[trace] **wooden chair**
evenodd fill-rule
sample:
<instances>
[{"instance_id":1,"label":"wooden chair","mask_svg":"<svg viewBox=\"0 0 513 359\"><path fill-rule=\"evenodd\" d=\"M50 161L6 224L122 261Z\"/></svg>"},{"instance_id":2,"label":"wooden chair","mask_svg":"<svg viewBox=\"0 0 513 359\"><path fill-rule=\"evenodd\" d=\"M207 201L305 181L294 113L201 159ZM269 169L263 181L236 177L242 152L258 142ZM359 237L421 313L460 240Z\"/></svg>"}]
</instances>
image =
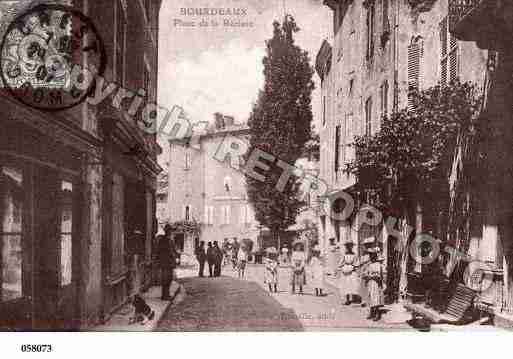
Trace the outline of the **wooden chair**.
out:
<instances>
[{"instance_id":1,"label":"wooden chair","mask_svg":"<svg viewBox=\"0 0 513 359\"><path fill-rule=\"evenodd\" d=\"M468 288L461 284L457 284L456 288L449 297L447 305L444 311L440 312L432 308L427 307L425 304L408 303L403 306L409 311L412 312L413 319L420 317L424 318L432 323L465 324L468 320L467 315L473 304L476 294L472 289Z\"/></svg>"}]
</instances>

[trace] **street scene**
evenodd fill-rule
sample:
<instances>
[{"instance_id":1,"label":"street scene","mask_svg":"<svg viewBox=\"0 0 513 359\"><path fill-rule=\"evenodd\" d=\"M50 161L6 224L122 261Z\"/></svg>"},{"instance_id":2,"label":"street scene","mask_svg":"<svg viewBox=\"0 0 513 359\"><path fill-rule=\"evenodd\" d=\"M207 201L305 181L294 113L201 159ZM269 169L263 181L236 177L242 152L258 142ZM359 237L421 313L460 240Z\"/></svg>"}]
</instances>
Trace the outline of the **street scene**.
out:
<instances>
[{"instance_id":1,"label":"street scene","mask_svg":"<svg viewBox=\"0 0 513 359\"><path fill-rule=\"evenodd\" d=\"M97 0L0 0L0 125L0 331L167 332L265 332L332 331L445 332L471 330L501 332L513 326L513 2L497 0Z\"/></svg>"}]
</instances>

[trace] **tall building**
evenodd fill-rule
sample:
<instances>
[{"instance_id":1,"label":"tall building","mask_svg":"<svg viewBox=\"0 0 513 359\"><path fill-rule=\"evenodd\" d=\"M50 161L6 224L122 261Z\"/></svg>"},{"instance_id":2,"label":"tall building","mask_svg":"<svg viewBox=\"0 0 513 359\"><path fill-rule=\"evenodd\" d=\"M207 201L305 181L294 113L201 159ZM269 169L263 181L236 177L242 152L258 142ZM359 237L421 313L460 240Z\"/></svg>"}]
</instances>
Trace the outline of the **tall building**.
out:
<instances>
[{"instance_id":1,"label":"tall building","mask_svg":"<svg viewBox=\"0 0 513 359\"><path fill-rule=\"evenodd\" d=\"M322 44L316 59L316 71L321 79L322 111L320 134L320 177L327 182L330 191L324 199L327 208L337 207L337 195L342 191L351 195L358 204L371 202L367 193L359 193L357 184L358 179L344 172L347 163L355 159L356 154L352 145L355 135L371 135L379 131L383 117L397 110L413 106L408 91L412 89L425 89L439 84L443 86L453 80L472 81L482 90L485 86L487 66L489 51L479 49L475 43L460 41L449 31L452 19L448 8L456 2L449 0L327 0L323 2L333 11L333 40L331 44L327 41ZM345 241L352 241L356 243L355 249L362 254L364 239L375 238L383 244L383 255L387 262L387 269L391 277L399 278L401 254L397 252L381 226L365 226L358 222L360 218L356 215L344 221L333 219L325 212L319 216L320 234L325 240L333 237L343 251ZM495 245L481 240L480 252L494 251ZM395 282L390 284L396 293L405 289Z\"/></svg>"},{"instance_id":2,"label":"tall building","mask_svg":"<svg viewBox=\"0 0 513 359\"><path fill-rule=\"evenodd\" d=\"M227 137L236 137L246 141L250 131L247 126L234 123L233 117L216 113L214 123L195 140L183 139L170 140L169 175L169 215L171 223L180 222L187 222L196 223L200 228L200 236L179 231L174 234L175 242L179 250L183 252L182 260L189 261L194 261L194 249L200 240L206 243L216 241L221 245L224 241L228 241L249 239L255 244L253 249L257 249L257 239L259 231L252 207L248 201L245 184L245 174L215 157Z\"/></svg>"},{"instance_id":3,"label":"tall building","mask_svg":"<svg viewBox=\"0 0 513 359\"><path fill-rule=\"evenodd\" d=\"M140 111L130 118L125 102L121 107L112 105L118 91L144 89L147 103L156 101L159 0L93 2L85 0L63 1L26 1L9 2L9 9L1 12L2 38L11 20L39 4L56 3L71 6L89 18L97 29L107 60L103 78L115 90L100 103L85 101L71 108L49 112L25 105L9 94L3 83L0 95L2 109L0 143L0 245L2 252L0 259L0 327L12 329L81 329L97 324L108 317L113 310L125 302L129 294L150 284L152 242L155 232L155 201L156 177L160 169L157 163L157 154L161 151L154 136L140 129ZM43 11L32 18L32 30L44 35L44 22L51 21L45 26L58 26ZM72 57L76 65L87 68L87 56ZM97 52L103 48L97 43L88 49Z\"/></svg>"}]
</instances>

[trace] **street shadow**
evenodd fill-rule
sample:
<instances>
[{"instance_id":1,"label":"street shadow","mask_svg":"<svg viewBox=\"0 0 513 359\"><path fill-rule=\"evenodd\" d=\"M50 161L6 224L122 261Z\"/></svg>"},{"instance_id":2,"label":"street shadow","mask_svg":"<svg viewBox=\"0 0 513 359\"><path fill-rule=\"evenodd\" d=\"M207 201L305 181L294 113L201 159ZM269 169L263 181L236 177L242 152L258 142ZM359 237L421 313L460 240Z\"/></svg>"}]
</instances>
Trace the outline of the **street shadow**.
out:
<instances>
[{"instance_id":1,"label":"street shadow","mask_svg":"<svg viewBox=\"0 0 513 359\"><path fill-rule=\"evenodd\" d=\"M276 293L270 293L257 283L226 276L207 280L203 278L183 278L181 282L185 289L187 296L185 300L169 310L159 323L157 331L293 331L304 331L304 327L295 312L290 308L283 306L275 297Z\"/></svg>"}]
</instances>

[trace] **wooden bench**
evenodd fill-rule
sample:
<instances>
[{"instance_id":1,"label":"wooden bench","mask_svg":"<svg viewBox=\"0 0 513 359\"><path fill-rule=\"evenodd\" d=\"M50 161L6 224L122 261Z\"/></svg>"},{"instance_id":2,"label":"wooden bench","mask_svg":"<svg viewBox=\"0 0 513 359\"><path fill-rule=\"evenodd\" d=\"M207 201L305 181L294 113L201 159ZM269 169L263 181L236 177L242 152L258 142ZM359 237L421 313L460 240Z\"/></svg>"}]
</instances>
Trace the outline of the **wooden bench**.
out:
<instances>
[{"instance_id":1,"label":"wooden bench","mask_svg":"<svg viewBox=\"0 0 513 359\"><path fill-rule=\"evenodd\" d=\"M475 292L461 284L458 284L450 297L449 295L447 307L441 312L429 307L424 304L408 303L404 305L405 309L412 312L413 320L420 316L432 323L464 324L467 318L466 315L471 307L476 296Z\"/></svg>"}]
</instances>

